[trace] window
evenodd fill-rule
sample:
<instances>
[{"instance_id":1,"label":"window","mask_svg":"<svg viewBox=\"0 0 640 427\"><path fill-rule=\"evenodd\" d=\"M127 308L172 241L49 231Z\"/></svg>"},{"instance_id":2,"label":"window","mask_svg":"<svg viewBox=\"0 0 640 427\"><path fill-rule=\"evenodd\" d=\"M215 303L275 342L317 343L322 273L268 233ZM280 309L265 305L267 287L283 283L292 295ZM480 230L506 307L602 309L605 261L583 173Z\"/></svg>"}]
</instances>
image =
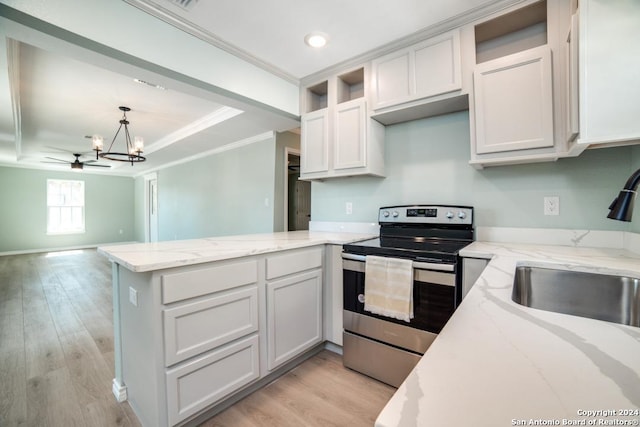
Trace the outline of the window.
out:
<instances>
[{"instance_id":1,"label":"window","mask_svg":"<svg viewBox=\"0 0 640 427\"><path fill-rule=\"evenodd\" d=\"M60 234L85 233L84 202L84 181L48 179L47 182L47 234Z\"/></svg>"}]
</instances>

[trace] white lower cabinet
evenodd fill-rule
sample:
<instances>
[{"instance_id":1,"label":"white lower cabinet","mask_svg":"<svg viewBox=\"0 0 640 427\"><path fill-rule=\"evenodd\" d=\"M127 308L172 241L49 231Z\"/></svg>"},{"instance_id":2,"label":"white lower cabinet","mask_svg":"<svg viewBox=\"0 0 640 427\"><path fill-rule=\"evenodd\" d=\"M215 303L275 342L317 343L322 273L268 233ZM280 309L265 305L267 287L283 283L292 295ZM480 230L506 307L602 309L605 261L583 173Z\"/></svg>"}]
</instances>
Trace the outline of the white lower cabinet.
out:
<instances>
[{"instance_id":1,"label":"white lower cabinet","mask_svg":"<svg viewBox=\"0 0 640 427\"><path fill-rule=\"evenodd\" d=\"M323 341L323 290L324 244L299 249L278 251L273 253L148 272L133 272L119 265L115 276L118 290L120 351L122 355L122 376L117 381L126 386L127 399L144 426L165 427L198 422L198 417L223 405L226 400L239 393L247 393L254 388L284 372L287 363ZM134 290L137 297L134 304L129 298Z\"/></svg>"},{"instance_id":2,"label":"white lower cabinet","mask_svg":"<svg viewBox=\"0 0 640 427\"><path fill-rule=\"evenodd\" d=\"M256 286L248 289L227 293L202 300L184 304L164 311L165 359L166 365L170 366L181 361L230 342L258 330L258 291Z\"/></svg>"},{"instance_id":3,"label":"white lower cabinet","mask_svg":"<svg viewBox=\"0 0 640 427\"><path fill-rule=\"evenodd\" d=\"M275 281L267 283L267 349L268 359L267 364L269 371L274 369L322 341L322 272L319 268L305 273L297 274Z\"/></svg>"},{"instance_id":4,"label":"white lower cabinet","mask_svg":"<svg viewBox=\"0 0 640 427\"><path fill-rule=\"evenodd\" d=\"M259 339L257 334L251 336L201 356L166 372L167 392L167 405L169 425L174 425L206 408L256 379L260 377L259 368Z\"/></svg>"}]
</instances>

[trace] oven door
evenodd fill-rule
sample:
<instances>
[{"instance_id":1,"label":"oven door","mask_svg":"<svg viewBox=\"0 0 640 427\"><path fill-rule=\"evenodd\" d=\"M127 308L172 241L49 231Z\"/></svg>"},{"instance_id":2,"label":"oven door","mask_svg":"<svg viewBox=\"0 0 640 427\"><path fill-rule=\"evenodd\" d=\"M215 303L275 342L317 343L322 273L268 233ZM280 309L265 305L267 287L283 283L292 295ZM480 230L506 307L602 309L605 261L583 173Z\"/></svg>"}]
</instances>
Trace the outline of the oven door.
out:
<instances>
[{"instance_id":1,"label":"oven door","mask_svg":"<svg viewBox=\"0 0 640 427\"><path fill-rule=\"evenodd\" d=\"M423 354L454 312L456 305L456 283L455 264L438 264L414 262L414 284L413 288L414 308L414 318L409 322L374 314L364 310L365 268L366 256L343 253L343 284L344 330L422 354Z\"/></svg>"}]
</instances>

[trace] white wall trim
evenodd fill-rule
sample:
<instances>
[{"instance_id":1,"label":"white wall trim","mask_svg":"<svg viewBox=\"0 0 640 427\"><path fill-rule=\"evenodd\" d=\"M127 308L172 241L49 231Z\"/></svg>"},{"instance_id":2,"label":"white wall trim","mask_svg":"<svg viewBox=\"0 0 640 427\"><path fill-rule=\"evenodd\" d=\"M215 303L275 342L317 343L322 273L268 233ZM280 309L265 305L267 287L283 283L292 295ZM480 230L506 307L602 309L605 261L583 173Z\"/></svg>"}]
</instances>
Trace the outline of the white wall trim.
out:
<instances>
[{"instance_id":1,"label":"white wall trim","mask_svg":"<svg viewBox=\"0 0 640 427\"><path fill-rule=\"evenodd\" d=\"M127 242L114 242L97 244L60 247L43 248L23 250L14 251L0 252L0 256L17 255L30 254L52 252L68 251L75 250L90 249L94 249L101 246L109 246L131 244L140 243L136 241L129 241Z\"/></svg>"},{"instance_id":2,"label":"white wall trim","mask_svg":"<svg viewBox=\"0 0 640 427\"><path fill-rule=\"evenodd\" d=\"M7 69L9 82L11 105L14 125L16 161L23 158L22 151L22 127L21 112L20 81L20 76L19 43L15 40L10 38L6 38Z\"/></svg>"},{"instance_id":3,"label":"white wall trim","mask_svg":"<svg viewBox=\"0 0 640 427\"><path fill-rule=\"evenodd\" d=\"M144 184L144 191L143 189L144 197L144 236L145 242L150 242L150 231L151 227L150 220L150 211L151 195L149 189L149 182L153 180L157 180L158 175L156 171L152 173L148 173L143 176Z\"/></svg>"},{"instance_id":4,"label":"white wall trim","mask_svg":"<svg viewBox=\"0 0 640 427\"><path fill-rule=\"evenodd\" d=\"M284 154L284 194L284 207L283 216L284 218L283 231L288 231L288 211L289 199L288 182L289 182L288 175L288 158L289 154L300 156L301 154L300 150L290 147L285 147Z\"/></svg>"},{"instance_id":5,"label":"white wall trim","mask_svg":"<svg viewBox=\"0 0 640 427\"><path fill-rule=\"evenodd\" d=\"M266 61L261 60L248 52L233 45L221 39L214 34L205 29L185 20L176 14L150 0L123 0L127 3L138 8L163 21L214 46L265 70L291 83L298 84L298 79L280 68Z\"/></svg>"},{"instance_id":6,"label":"white wall trim","mask_svg":"<svg viewBox=\"0 0 640 427\"><path fill-rule=\"evenodd\" d=\"M112 384L112 391L118 403L121 403L127 400L127 387L122 384L120 384L114 377Z\"/></svg>"}]
</instances>

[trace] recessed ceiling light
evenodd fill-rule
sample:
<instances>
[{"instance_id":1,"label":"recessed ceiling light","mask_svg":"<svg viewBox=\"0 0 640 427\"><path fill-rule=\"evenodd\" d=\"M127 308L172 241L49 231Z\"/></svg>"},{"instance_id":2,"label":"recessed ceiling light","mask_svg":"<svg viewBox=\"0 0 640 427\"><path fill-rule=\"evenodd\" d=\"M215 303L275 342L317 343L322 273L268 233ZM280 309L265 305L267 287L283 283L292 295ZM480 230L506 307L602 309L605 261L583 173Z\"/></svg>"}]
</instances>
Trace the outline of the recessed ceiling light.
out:
<instances>
[{"instance_id":1,"label":"recessed ceiling light","mask_svg":"<svg viewBox=\"0 0 640 427\"><path fill-rule=\"evenodd\" d=\"M319 48L325 46L328 42L329 38L327 34L320 32L313 32L306 35L304 39L305 43L309 46L315 48Z\"/></svg>"}]
</instances>

